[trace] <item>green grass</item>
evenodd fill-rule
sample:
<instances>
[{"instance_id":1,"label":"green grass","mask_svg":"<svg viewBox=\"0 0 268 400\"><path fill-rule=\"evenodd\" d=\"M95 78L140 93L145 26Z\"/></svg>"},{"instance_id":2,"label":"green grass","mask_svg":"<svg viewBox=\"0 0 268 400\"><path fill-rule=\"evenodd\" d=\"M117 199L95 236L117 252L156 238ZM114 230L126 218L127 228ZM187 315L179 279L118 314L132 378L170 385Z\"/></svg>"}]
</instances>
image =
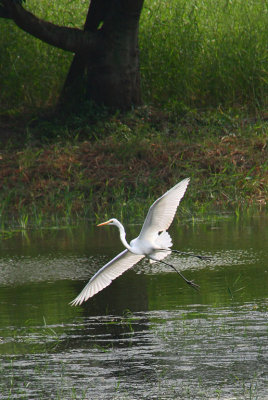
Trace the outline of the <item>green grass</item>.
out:
<instances>
[{"instance_id":1,"label":"green grass","mask_svg":"<svg viewBox=\"0 0 268 400\"><path fill-rule=\"evenodd\" d=\"M212 0L173 0L166 2L159 0L146 0L142 14L140 28L141 67L143 95L146 102L153 102L178 111L188 107L235 106L246 106L255 110L263 108L267 105L268 61L267 51L268 21L267 2L263 0L220 0L216 2ZM0 105L3 112L14 112L18 110L40 107L55 103L73 55L43 43L18 29L12 21L0 20L0 76L1 84ZM26 6L39 16L61 25L82 27L86 15L88 3L84 2L62 0L52 4L45 1L27 0Z\"/></svg>"},{"instance_id":2,"label":"green grass","mask_svg":"<svg viewBox=\"0 0 268 400\"><path fill-rule=\"evenodd\" d=\"M82 120L74 126L68 119L62 124L53 119L43 127L41 122L29 128L25 138L20 130L12 141L2 142L3 155L1 160L0 181L0 224L5 232L7 224L23 230L34 224L36 226L68 224L80 219L89 219L94 222L115 216L121 220L129 222L137 220L141 222L153 201L180 180L189 176L191 183L179 210L180 217L204 216L216 212L232 212L239 218L240 214L246 212L261 212L267 208L268 191L267 121L251 118L231 112L227 114L222 112L188 113L178 121L173 114L163 114L159 118L159 109L144 107L124 115L116 115L108 117L101 122L97 122L86 129ZM45 134L51 130L60 132L60 137L53 138Z\"/></svg>"},{"instance_id":3,"label":"green grass","mask_svg":"<svg viewBox=\"0 0 268 400\"><path fill-rule=\"evenodd\" d=\"M216 2L212 0L185 0L165 2L158 0L146 2L142 18L140 41L141 47L141 65L146 98L150 100L154 99L161 103L166 102L172 107L180 105L205 107L222 104L226 105L247 104L256 107L267 103L268 72L267 67L268 56L267 49L268 23L267 2L260 0L235 1L221 0Z\"/></svg>"}]
</instances>

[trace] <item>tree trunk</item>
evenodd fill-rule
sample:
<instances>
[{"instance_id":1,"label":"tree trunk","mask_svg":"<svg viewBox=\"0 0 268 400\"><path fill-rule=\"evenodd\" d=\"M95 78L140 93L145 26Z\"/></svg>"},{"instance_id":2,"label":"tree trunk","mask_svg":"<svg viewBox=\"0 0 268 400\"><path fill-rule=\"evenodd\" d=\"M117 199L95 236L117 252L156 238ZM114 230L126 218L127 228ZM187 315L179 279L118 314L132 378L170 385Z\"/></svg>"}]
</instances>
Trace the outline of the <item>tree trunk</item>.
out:
<instances>
[{"instance_id":1,"label":"tree trunk","mask_svg":"<svg viewBox=\"0 0 268 400\"><path fill-rule=\"evenodd\" d=\"M75 103L85 99L91 100L98 104L107 106L108 108L115 109L126 110L141 103L138 40L138 31L139 19L143 1L109 0L92 0L89 9L84 29L86 31L94 32L96 37L96 45L85 54L85 52L79 52L79 48L75 55L65 82L60 98L60 104Z\"/></svg>"},{"instance_id":2,"label":"tree trunk","mask_svg":"<svg viewBox=\"0 0 268 400\"><path fill-rule=\"evenodd\" d=\"M78 104L85 99L86 95L86 73L87 59L86 54L76 53L74 57L65 81L59 100L59 106L63 106L67 104L73 106L74 103ZM84 28L84 31L97 32L98 28L100 24L104 18L105 0L91 0Z\"/></svg>"}]
</instances>

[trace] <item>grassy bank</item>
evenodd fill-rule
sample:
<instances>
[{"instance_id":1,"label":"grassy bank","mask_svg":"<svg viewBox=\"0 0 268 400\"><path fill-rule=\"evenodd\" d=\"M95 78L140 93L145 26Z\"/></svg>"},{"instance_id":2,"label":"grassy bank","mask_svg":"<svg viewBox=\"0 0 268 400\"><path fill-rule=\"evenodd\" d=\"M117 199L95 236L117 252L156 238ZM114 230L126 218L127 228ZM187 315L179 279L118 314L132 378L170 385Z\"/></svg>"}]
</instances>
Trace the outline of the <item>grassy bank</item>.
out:
<instances>
[{"instance_id":1,"label":"grassy bank","mask_svg":"<svg viewBox=\"0 0 268 400\"><path fill-rule=\"evenodd\" d=\"M256 211L265 210L268 197L268 172L267 121L233 113L213 112L189 112L179 119L172 115L150 107L143 107L124 116L104 116L97 122L87 125L85 121L73 118L61 123L55 119L41 121L22 129L16 118L12 127L9 119L9 128L13 135L11 140L7 137L2 143L0 178L0 211L2 227L11 220L22 227L32 222L37 226L62 220L69 221L78 218L87 218L93 221L115 216L129 222L143 219L150 203L181 179L190 176L191 183L180 208L180 216L202 215L213 212L231 211L238 214L250 208ZM8 128L2 125L1 132ZM56 130L59 136L55 138Z\"/></svg>"}]
</instances>

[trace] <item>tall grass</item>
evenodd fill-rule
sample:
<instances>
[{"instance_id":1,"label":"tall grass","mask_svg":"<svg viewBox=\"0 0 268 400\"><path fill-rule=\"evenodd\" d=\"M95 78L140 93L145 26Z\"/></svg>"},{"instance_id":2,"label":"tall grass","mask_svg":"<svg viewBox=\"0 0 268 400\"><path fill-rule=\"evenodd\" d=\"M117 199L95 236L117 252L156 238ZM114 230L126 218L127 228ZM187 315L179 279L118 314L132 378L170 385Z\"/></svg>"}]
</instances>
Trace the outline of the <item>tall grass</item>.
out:
<instances>
[{"instance_id":1,"label":"tall grass","mask_svg":"<svg viewBox=\"0 0 268 400\"><path fill-rule=\"evenodd\" d=\"M267 94L268 80L267 61L268 13L266 0L145 0L140 29L141 64L143 95L145 101L163 104L178 108L178 106L198 107L246 105L254 107L264 107L267 103ZM2 110L10 110L14 108L43 106L55 102L71 61L72 55L43 43L18 29L12 21L0 20L0 79L1 83L0 106ZM62 0L58 2L27 0L26 6L39 16L61 25L82 26L87 12L88 2Z\"/></svg>"},{"instance_id":2,"label":"tall grass","mask_svg":"<svg viewBox=\"0 0 268 400\"><path fill-rule=\"evenodd\" d=\"M167 1L153 0L145 3L142 18L140 37L141 53L141 63L144 92L146 99L175 104L181 103L188 106L239 105L246 103L254 106L267 104L268 72L268 55L267 48L268 26L268 13L267 0L173 0Z\"/></svg>"}]
</instances>

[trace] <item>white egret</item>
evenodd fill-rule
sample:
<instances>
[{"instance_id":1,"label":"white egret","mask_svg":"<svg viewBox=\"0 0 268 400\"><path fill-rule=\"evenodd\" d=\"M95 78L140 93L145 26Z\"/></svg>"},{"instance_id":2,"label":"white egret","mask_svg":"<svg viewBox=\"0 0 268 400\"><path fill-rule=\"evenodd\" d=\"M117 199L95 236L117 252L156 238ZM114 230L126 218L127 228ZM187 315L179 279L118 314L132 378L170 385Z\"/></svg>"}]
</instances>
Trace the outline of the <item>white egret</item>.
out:
<instances>
[{"instance_id":1,"label":"white egret","mask_svg":"<svg viewBox=\"0 0 268 400\"><path fill-rule=\"evenodd\" d=\"M70 304L73 305L80 305L94 295L109 285L115 279L146 256L152 262L160 262L173 268L187 283L196 289L200 287L193 282L186 279L174 266L163 261L163 259L173 251L182 254L192 255L202 259L206 257L181 252L171 249L172 243L171 237L167 231L173 220L178 206L188 186L190 179L186 178L177 184L153 203L149 210L139 235L128 244L124 227L117 219L113 218L97 226L114 225L119 229L121 241L126 249L119 254L100 269L90 280L81 292Z\"/></svg>"}]
</instances>

